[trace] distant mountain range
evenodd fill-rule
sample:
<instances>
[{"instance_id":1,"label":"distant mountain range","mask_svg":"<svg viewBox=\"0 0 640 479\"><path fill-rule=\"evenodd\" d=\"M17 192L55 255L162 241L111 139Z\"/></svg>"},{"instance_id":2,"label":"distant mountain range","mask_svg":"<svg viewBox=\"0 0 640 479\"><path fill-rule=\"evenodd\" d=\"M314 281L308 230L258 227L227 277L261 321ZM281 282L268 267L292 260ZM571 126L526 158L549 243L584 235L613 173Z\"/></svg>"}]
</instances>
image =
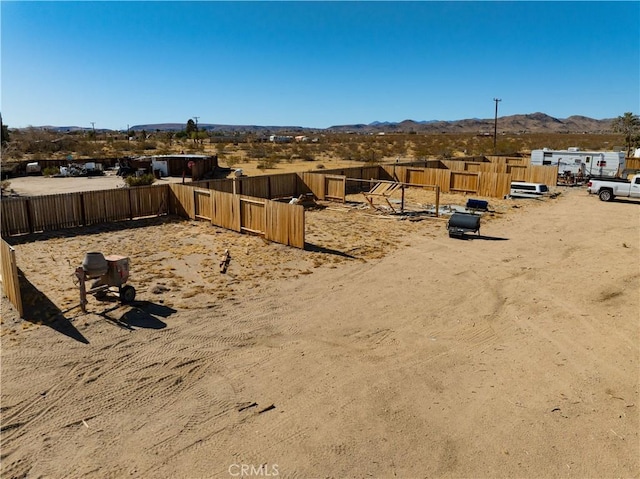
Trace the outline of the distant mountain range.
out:
<instances>
[{"instance_id":1,"label":"distant mountain range","mask_svg":"<svg viewBox=\"0 0 640 479\"><path fill-rule=\"evenodd\" d=\"M438 120L422 121L406 120L399 122L375 121L367 124L336 125L325 129L294 126L227 125L202 123L197 125L200 130L223 133L255 133L259 134L276 133L319 133L323 132L348 133L460 133L493 134L494 118L484 119L473 118L453 121L442 121ZM498 117L497 128L499 132L514 133L603 133L611 131L613 119L595 119L583 116L573 116L563 119L555 118L544 113L522 114ZM159 131L180 131L185 129L187 123L160 123L158 124L144 124L131 126L131 129L137 131L144 130L149 133ZM63 132L68 131L87 130L87 128L46 126L41 128ZM103 129L97 131L109 131Z\"/></svg>"},{"instance_id":2,"label":"distant mountain range","mask_svg":"<svg viewBox=\"0 0 640 479\"><path fill-rule=\"evenodd\" d=\"M518 133L599 133L611 131L613 119L606 119L600 120L582 116L574 116L564 119L555 118L543 113L532 113L498 117L497 128L499 132ZM334 126L327 129L331 131L374 133L407 133L411 132L422 133L493 133L495 120L474 118L454 121L419 121L407 120L400 122L375 122L368 124Z\"/></svg>"}]
</instances>

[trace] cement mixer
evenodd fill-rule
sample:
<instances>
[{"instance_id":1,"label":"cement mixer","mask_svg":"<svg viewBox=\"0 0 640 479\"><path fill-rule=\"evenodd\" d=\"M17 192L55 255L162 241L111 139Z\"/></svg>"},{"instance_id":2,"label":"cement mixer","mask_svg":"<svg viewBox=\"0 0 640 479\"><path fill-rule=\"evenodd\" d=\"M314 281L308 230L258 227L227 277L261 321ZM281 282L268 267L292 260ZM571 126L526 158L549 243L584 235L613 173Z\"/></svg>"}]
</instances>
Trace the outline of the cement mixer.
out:
<instances>
[{"instance_id":1,"label":"cement mixer","mask_svg":"<svg viewBox=\"0 0 640 479\"><path fill-rule=\"evenodd\" d=\"M75 275L79 282L81 307L83 312L86 312L87 294L91 294L99 300L106 298L107 294L117 287L117 292L122 304L134 302L136 293L134 286L125 285L129 278L129 269L130 263L128 257L117 255L110 255L105 257L101 252L91 252L86 254L81 267L76 268ZM86 284L90 280L93 280L88 290Z\"/></svg>"}]
</instances>

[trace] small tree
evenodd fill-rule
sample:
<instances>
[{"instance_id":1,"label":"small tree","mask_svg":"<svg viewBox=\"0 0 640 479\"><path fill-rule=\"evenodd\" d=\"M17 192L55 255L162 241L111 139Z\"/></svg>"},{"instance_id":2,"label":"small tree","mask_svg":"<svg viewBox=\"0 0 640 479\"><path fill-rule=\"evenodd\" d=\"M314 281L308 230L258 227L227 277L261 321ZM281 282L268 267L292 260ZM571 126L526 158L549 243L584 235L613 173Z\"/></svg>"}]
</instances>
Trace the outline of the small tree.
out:
<instances>
[{"instance_id":1,"label":"small tree","mask_svg":"<svg viewBox=\"0 0 640 479\"><path fill-rule=\"evenodd\" d=\"M3 123L0 115L0 119L1 139L1 145L4 146L10 141L10 138L8 126Z\"/></svg>"},{"instance_id":2,"label":"small tree","mask_svg":"<svg viewBox=\"0 0 640 479\"><path fill-rule=\"evenodd\" d=\"M194 143L195 143L197 139L197 127L193 119L189 119L186 125L186 131L187 137L192 138Z\"/></svg>"},{"instance_id":3,"label":"small tree","mask_svg":"<svg viewBox=\"0 0 640 479\"><path fill-rule=\"evenodd\" d=\"M632 147L637 140L637 136L640 129L640 118L631 112L625 112L624 115L617 117L613 122L612 127L615 132L622 133L625 137L625 143L627 150L626 156L630 156Z\"/></svg>"}]
</instances>

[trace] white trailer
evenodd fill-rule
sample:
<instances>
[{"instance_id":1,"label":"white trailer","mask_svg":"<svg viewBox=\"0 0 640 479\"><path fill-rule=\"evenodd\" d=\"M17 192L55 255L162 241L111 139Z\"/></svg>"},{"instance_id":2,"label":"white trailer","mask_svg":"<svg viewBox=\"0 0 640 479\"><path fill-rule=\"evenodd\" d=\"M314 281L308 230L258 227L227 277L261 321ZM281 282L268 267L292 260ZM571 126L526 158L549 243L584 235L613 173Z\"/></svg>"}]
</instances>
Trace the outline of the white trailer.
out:
<instances>
[{"instance_id":1,"label":"white trailer","mask_svg":"<svg viewBox=\"0 0 640 479\"><path fill-rule=\"evenodd\" d=\"M607 177L615 177L622 173L625 168L625 153L613 151L582 151L578 148L573 147L566 150L551 150L546 148L531 151L531 165L549 165L558 166L558 175L565 175L569 173L575 176L594 177L598 176Z\"/></svg>"}]
</instances>

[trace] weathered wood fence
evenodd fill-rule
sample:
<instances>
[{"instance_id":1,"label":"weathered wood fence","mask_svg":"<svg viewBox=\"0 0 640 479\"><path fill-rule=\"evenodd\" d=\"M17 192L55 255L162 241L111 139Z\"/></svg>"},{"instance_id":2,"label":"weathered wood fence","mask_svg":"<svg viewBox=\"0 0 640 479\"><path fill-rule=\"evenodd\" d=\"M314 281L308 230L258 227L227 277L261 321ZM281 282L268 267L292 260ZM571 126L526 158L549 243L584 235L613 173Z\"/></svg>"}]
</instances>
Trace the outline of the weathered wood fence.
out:
<instances>
[{"instance_id":1,"label":"weathered wood fence","mask_svg":"<svg viewBox=\"0 0 640 479\"><path fill-rule=\"evenodd\" d=\"M511 181L523 181L556 185L557 181L557 166L535 166L504 163L476 162L466 162L441 160L442 165L447 168L421 168L414 166L392 165L383 165L382 168L390 178L394 174L398 181L415 184L439 186L442 192L459 192L470 193L488 197L502 197L509 194Z\"/></svg>"},{"instance_id":2,"label":"weathered wood fence","mask_svg":"<svg viewBox=\"0 0 640 479\"><path fill-rule=\"evenodd\" d=\"M1 257L0 280L4 293L22 317L23 313L23 307L20 288L18 272L14 248L1 239L0 243Z\"/></svg>"},{"instance_id":3,"label":"weathered wood fence","mask_svg":"<svg viewBox=\"0 0 640 479\"><path fill-rule=\"evenodd\" d=\"M213 180L206 180L188 183L185 185L232 193L241 194L249 196L267 199L290 197L297 196L308 191L297 172L284 174L234 178Z\"/></svg>"},{"instance_id":4,"label":"weathered wood fence","mask_svg":"<svg viewBox=\"0 0 640 479\"><path fill-rule=\"evenodd\" d=\"M170 184L171 192L169 206L170 213L193 219L206 220L217 226L242 233L258 234L271 241L303 249L305 245L305 224L304 207L300 205L293 205L264 198L254 197L210 189L199 188L190 185Z\"/></svg>"},{"instance_id":5,"label":"weathered wood fence","mask_svg":"<svg viewBox=\"0 0 640 479\"><path fill-rule=\"evenodd\" d=\"M392 175L394 171L399 181L412 184L423 185L437 185L442 193L457 192L469 193L487 197L502 197L509 194L510 188L511 176L505 173L455 170L436 168L424 168L384 165L383 169L388 175Z\"/></svg>"},{"instance_id":6,"label":"weathered wood fence","mask_svg":"<svg viewBox=\"0 0 640 479\"><path fill-rule=\"evenodd\" d=\"M167 213L168 197L169 189L165 185L69 193L30 197L3 199L1 203L1 234L6 236L29 233L42 232L136 218Z\"/></svg>"},{"instance_id":7,"label":"weathered wood fence","mask_svg":"<svg viewBox=\"0 0 640 479\"><path fill-rule=\"evenodd\" d=\"M640 169L640 158L627 157L626 160L626 168L629 169Z\"/></svg>"}]
</instances>

